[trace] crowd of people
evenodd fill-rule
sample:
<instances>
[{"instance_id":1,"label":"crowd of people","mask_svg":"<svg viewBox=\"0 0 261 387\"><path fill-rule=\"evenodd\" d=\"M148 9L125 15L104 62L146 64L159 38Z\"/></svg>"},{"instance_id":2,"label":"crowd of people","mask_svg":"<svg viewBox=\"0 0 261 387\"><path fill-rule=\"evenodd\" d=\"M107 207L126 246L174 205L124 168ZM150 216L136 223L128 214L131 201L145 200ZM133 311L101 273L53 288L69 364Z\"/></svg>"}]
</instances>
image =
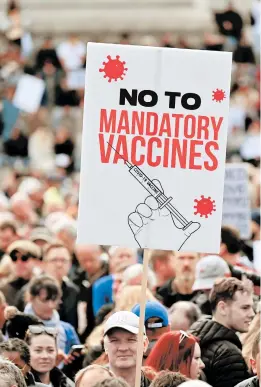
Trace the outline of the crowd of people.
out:
<instances>
[{"instance_id":1,"label":"crowd of people","mask_svg":"<svg viewBox=\"0 0 261 387\"><path fill-rule=\"evenodd\" d=\"M2 34L7 49L0 54L0 127L2 151L0 161L0 387L135 387L135 381L141 297L146 297L143 343L143 357L140 386L145 387L207 387L258 387L260 377L260 251L256 248L260 240L260 60L260 0L255 0L246 21L230 3L227 8L213 15L213 32L205 34L199 46L195 47L190 44L189 36L175 39L169 34L165 34L161 42L148 35L140 42L133 42L130 34L123 33L118 42L124 44L141 43L188 49L192 48L233 52L233 62L227 154L227 163L242 162L248 166L251 213L251 237L247 240L241 238L240 231L229 225L222 225L219 255L153 250L149 252L150 258L146 294L141 295L143 270L143 250L117 246L76 245L81 139L84 86L74 89L70 87L72 74L81 74L85 67L86 45L75 33L57 46L51 36L44 38L41 46L36 46L19 6L13 1L9 2ZM33 114L21 112L10 131L10 121L5 112L6 102L11 103L20 77L26 73L41 78L45 83L45 91L38 111Z\"/></svg>"}]
</instances>

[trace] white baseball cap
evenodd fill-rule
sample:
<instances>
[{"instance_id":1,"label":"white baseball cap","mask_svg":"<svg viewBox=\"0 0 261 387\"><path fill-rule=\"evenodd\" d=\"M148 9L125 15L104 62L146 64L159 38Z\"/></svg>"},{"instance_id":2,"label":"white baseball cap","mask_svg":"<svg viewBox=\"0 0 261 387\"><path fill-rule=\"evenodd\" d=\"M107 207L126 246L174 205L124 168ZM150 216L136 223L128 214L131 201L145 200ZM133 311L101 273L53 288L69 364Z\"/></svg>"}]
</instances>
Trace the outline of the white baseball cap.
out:
<instances>
[{"instance_id":1,"label":"white baseball cap","mask_svg":"<svg viewBox=\"0 0 261 387\"><path fill-rule=\"evenodd\" d=\"M111 329L115 328L119 328L125 330L134 334L138 334L139 330L139 317L135 314L131 312L127 311L118 311L120 312L116 312L109 317L105 324L104 329L104 337ZM144 334L146 334L145 327L143 327L144 331Z\"/></svg>"},{"instance_id":2,"label":"white baseball cap","mask_svg":"<svg viewBox=\"0 0 261 387\"><path fill-rule=\"evenodd\" d=\"M200 290L208 290L212 289L217 278L229 277L231 274L229 267L225 260L219 256L215 255L209 255L200 259L197 264L196 267L195 281L192 288L193 291Z\"/></svg>"}]
</instances>

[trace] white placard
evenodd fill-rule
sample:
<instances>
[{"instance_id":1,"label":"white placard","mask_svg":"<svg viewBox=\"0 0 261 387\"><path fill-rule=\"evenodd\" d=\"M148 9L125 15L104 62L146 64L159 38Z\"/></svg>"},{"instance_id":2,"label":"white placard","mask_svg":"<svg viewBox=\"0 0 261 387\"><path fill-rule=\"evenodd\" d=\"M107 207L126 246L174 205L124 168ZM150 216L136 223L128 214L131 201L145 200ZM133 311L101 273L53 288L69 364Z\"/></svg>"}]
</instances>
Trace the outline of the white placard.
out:
<instances>
[{"instance_id":1,"label":"white placard","mask_svg":"<svg viewBox=\"0 0 261 387\"><path fill-rule=\"evenodd\" d=\"M223 211L222 224L232 226L239 230L241 239L249 239L251 231L250 230L251 215L250 202L249 191L248 176L248 172L246 164L240 163L234 164L227 164L225 174L224 194L223 205Z\"/></svg>"},{"instance_id":2,"label":"white placard","mask_svg":"<svg viewBox=\"0 0 261 387\"><path fill-rule=\"evenodd\" d=\"M86 243L159 249L180 250L215 253L219 253L222 210L231 69L232 53L90 43L88 45L81 169L80 199L78 225L78 243Z\"/></svg>"},{"instance_id":3,"label":"white placard","mask_svg":"<svg viewBox=\"0 0 261 387\"><path fill-rule=\"evenodd\" d=\"M13 100L13 104L18 108L28 113L34 113L39 109L45 88L45 84L43 80L33 76L25 74L20 77L17 86Z\"/></svg>"}]
</instances>

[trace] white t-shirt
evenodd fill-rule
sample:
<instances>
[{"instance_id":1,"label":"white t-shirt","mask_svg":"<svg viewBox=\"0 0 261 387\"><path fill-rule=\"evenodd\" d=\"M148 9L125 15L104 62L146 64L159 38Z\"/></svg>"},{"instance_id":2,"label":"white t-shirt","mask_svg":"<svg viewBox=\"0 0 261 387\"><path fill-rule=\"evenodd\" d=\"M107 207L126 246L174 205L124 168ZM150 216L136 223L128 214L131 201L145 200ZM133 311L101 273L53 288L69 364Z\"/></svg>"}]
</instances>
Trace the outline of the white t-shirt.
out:
<instances>
[{"instance_id":1,"label":"white t-shirt","mask_svg":"<svg viewBox=\"0 0 261 387\"><path fill-rule=\"evenodd\" d=\"M80 41L73 44L69 41L65 41L59 45L57 50L58 56L64 63L65 67L69 70L77 70L81 68L82 66L82 58L85 56L86 52L86 48L84 44Z\"/></svg>"}]
</instances>

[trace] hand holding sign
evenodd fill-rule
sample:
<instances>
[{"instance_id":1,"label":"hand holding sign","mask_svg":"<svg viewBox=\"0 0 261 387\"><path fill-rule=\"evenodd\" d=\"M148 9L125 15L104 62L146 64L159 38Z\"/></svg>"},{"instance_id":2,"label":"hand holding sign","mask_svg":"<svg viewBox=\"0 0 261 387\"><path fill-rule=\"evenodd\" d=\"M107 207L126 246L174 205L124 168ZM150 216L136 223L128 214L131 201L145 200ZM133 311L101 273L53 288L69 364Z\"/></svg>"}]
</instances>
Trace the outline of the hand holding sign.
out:
<instances>
[{"instance_id":1,"label":"hand holding sign","mask_svg":"<svg viewBox=\"0 0 261 387\"><path fill-rule=\"evenodd\" d=\"M177 251L181 248L190 235L200 227L199 223L189 223L184 226L183 216L177 212L176 216L173 215L165 205L160 205L159 201L157 201L155 197L151 195L146 198L144 202L137 205L135 212L131 213L128 218L128 224L139 246L144 246L154 244L156 248L159 242L159 238L163 238L161 234L163 229L165 230L164 236L166 245L171 241L175 244ZM159 180L155 179L151 181L164 195L164 191Z\"/></svg>"}]
</instances>

